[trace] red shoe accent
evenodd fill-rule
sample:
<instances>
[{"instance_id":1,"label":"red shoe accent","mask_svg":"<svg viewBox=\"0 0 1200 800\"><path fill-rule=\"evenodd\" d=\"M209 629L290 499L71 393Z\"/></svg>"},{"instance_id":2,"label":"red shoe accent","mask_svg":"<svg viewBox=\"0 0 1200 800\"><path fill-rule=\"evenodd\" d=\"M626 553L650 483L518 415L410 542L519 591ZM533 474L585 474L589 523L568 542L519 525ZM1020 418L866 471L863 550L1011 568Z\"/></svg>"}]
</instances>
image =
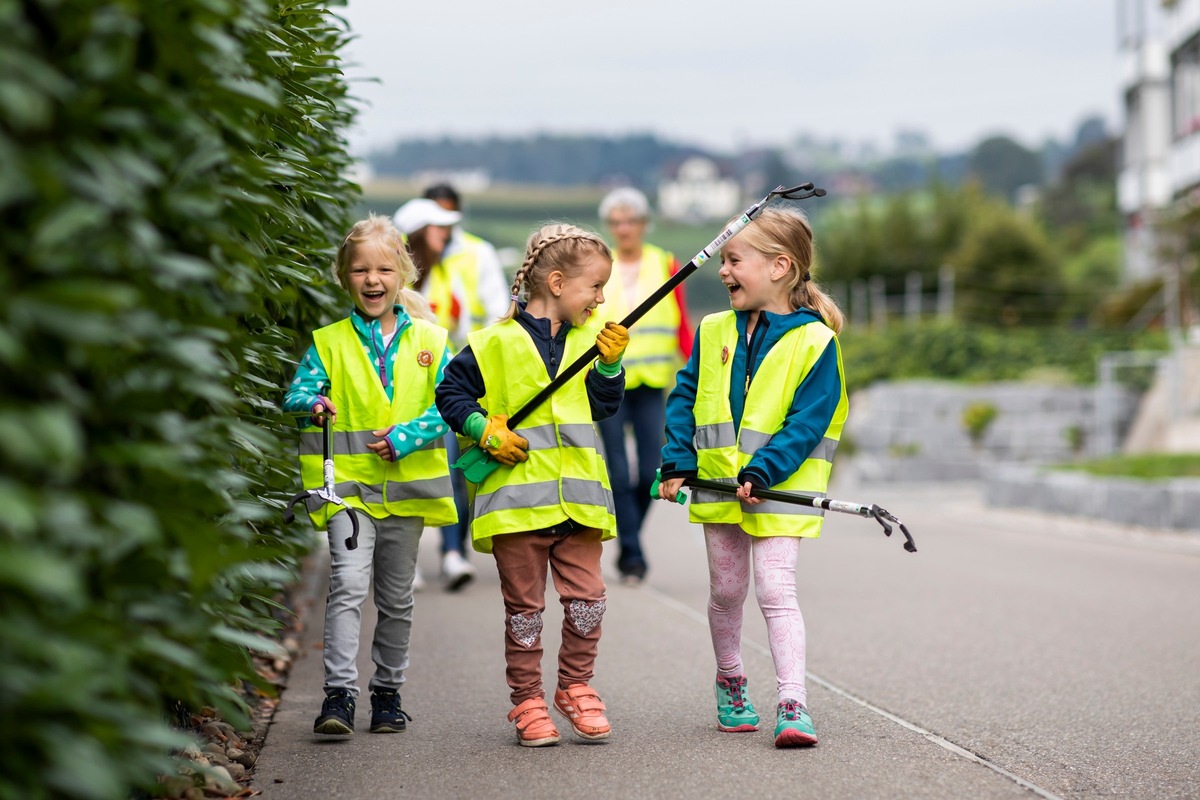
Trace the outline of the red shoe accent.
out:
<instances>
[{"instance_id":1,"label":"red shoe accent","mask_svg":"<svg viewBox=\"0 0 1200 800\"><path fill-rule=\"evenodd\" d=\"M589 740L598 740L608 738L611 732L611 726L604 714L605 706L595 691L585 684L574 684L565 689L556 690L554 697L554 708L570 722L576 734L582 738Z\"/></svg>"},{"instance_id":2,"label":"red shoe accent","mask_svg":"<svg viewBox=\"0 0 1200 800\"><path fill-rule=\"evenodd\" d=\"M815 737L800 731L792 729L785 729L775 738L775 747L780 748L807 746L811 746L816 745L818 741Z\"/></svg>"}]
</instances>

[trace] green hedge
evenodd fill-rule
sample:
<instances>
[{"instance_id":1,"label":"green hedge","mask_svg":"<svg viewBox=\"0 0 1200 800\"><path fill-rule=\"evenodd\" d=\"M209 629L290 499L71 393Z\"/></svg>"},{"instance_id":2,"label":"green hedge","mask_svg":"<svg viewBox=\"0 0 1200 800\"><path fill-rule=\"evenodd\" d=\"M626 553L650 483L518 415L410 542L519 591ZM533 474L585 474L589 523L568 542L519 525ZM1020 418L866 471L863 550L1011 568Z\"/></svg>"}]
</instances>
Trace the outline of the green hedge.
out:
<instances>
[{"instance_id":1,"label":"green hedge","mask_svg":"<svg viewBox=\"0 0 1200 800\"><path fill-rule=\"evenodd\" d=\"M238 682L256 679L249 649L270 649L274 594L294 576L308 537L279 528L281 497L297 489L290 429L277 410L279 390L308 331L331 313L336 301L324 275L359 190L344 179L348 162L343 133L352 118L337 55L346 38L322 3L250 0L0 0L0 319L0 665L0 797L125 798L135 789L154 791L155 774L173 770L171 748L187 740L170 725L174 708L211 705L238 722Z\"/></svg>"},{"instance_id":2,"label":"green hedge","mask_svg":"<svg viewBox=\"0 0 1200 800\"><path fill-rule=\"evenodd\" d=\"M840 336L848 388L852 391L879 381L921 378L939 378L975 382L1019 380L1038 374L1053 373L1070 382L1085 384L1096 381L1097 359L1103 352L1137 349L1166 349L1166 338L1161 332L1139 333L1035 327L996 328L939 322L927 322L911 325L896 323L881 331L864 330L848 326Z\"/></svg>"}]
</instances>

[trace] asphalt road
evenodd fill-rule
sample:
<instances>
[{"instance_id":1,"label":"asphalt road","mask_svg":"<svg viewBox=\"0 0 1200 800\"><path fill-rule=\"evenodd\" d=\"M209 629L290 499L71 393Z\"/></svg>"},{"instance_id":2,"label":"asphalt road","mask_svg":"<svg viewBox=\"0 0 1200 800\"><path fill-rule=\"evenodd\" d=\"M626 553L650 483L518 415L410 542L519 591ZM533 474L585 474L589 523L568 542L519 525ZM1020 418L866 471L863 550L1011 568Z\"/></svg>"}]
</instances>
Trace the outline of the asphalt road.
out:
<instances>
[{"instance_id":1,"label":"asphalt road","mask_svg":"<svg viewBox=\"0 0 1200 800\"><path fill-rule=\"evenodd\" d=\"M752 699L764 714L764 729L752 734L723 734L714 728L713 659L705 621L706 569L700 533L680 506L656 503L645 534L651 573L642 588L621 587L612 574L595 685L609 707L614 736L604 743L583 743L567 733L556 748L520 748L505 715L510 707L503 672L503 613L492 560L476 554L479 579L461 594L446 594L432 584L417 599L410 672L401 696L414 720L402 735L367 734L368 702L361 698L355 737L317 737L310 730L321 701L321 600L312 604L304 643L258 762L254 782L265 798L518 798L587 797L652 798L1171 798L1200 798L1200 534L1167 533L984 507L971 486L858 486L848 470L830 494L841 499L880 503L909 524L920 551L910 555L869 520L830 513L823 537L801 546L798 589L808 632L809 704L821 743L810 750L775 750L771 735L774 678L761 616L750 593L744 649ZM551 588L544 638L548 655L557 648L561 613ZM430 529L422 539L421 564L426 577L436 577L438 533ZM361 685L370 675L369 632L360 655ZM551 685L555 668L549 656L543 668ZM616 549L606 550L605 569L612 570ZM374 624L369 602L363 630Z\"/></svg>"}]
</instances>

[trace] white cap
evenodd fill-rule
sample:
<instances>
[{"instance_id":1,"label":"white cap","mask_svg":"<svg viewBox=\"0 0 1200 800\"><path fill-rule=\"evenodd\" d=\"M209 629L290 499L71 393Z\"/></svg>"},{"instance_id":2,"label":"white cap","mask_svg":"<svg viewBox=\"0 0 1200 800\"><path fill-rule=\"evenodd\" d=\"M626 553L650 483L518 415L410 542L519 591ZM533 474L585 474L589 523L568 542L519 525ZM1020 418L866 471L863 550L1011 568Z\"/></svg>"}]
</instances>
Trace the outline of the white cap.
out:
<instances>
[{"instance_id":1,"label":"white cap","mask_svg":"<svg viewBox=\"0 0 1200 800\"><path fill-rule=\"evenodd\" d=\"M416 198L405 203L398 209L393 218L395 227L408 236L429 225L442 226L449 226L457 224L463 218L460 212L448 210L439 205L435 201L424 198Z\"/></svg>"}]
</instances>

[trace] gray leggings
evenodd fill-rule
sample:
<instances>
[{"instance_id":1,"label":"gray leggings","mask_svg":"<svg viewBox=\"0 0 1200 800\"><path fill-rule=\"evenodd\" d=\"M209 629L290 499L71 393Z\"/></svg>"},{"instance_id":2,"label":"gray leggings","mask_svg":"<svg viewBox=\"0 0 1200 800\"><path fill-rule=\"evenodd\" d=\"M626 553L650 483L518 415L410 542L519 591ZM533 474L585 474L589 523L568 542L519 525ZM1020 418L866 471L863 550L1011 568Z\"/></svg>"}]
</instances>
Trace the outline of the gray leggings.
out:
<instances>
[{"instance_id":1,"label":"gray leggings","mask_svg":"<svg viewBox=\"0 0 1200 800\"><path fill-rule=\"evenodd\" d=\"M424 527L424 518L392 516L378 520L357 510L360 531L357 550L349 551L344 545L352 529L347 511L340 511L330 518L327 530L331 557L331 572L325 619L324 648L325 690L345 689L358 696L357 656L359 645L362 606L372 585L378 616L372 646L372 656L376 669L369 685L370 690L396 690L405 682L404 673L407 668L413 606L413 583L419 540Z\"/></svg>"}]
</instances>

